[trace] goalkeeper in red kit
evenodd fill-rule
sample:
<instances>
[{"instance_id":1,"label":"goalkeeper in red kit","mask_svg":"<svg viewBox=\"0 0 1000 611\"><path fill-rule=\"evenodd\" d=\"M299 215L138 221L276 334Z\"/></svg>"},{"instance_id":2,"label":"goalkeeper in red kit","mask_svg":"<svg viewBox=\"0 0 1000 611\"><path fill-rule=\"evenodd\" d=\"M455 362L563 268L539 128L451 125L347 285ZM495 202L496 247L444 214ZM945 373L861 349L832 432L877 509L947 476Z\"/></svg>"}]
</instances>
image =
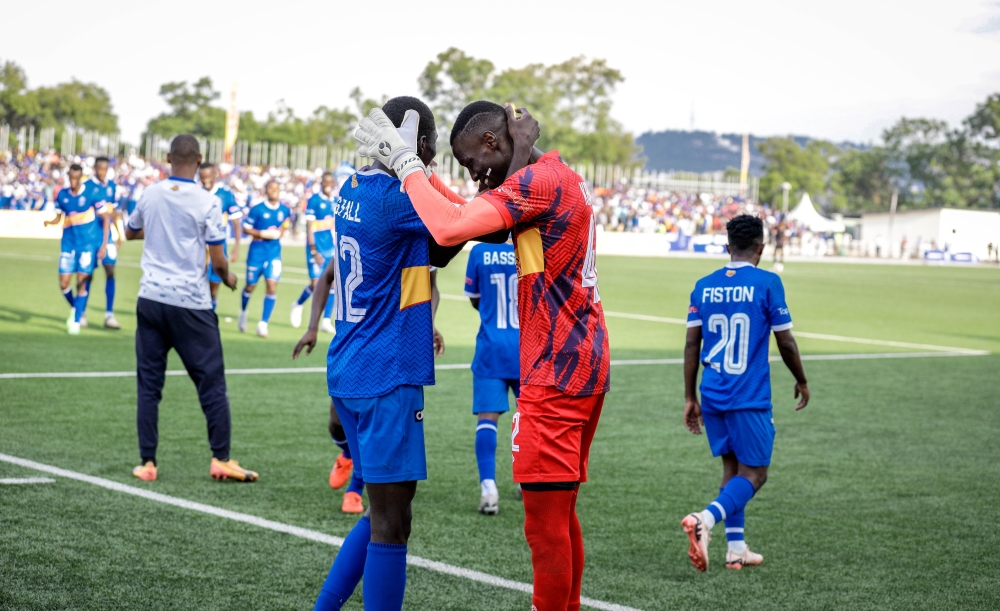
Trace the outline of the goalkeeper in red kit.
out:
<instances>
[{"instance_id":1,"label":"goalkeeper in red kit","mask_svg":"<svg viewBox=\"0 0 1000 611\"><path fill-rule=\"evenodd\" d=\"M539 611L578 611L585 554L576 507L579 484L586 481L589 450L610 384L608 338L597 282L594 217L590 193L584 179L570 169L555 151L544 154L533 147L539 133L538 123L522 108L518 119L515 109L480 100L469 105L457 117L451 136L452 153L484 190L465 205L457 205L431 184L415 151L417 116L408 117L397 130L378 108L362 121L355 134L361 155L376 158L395 170L418 215L440 245L452 245L496 231L510 230L513 234L519 279L521 393L512 423L513 479L522 485L525 512L525 534L531 551L534 574L533 607Z\"/></svg>"}]
</instances>

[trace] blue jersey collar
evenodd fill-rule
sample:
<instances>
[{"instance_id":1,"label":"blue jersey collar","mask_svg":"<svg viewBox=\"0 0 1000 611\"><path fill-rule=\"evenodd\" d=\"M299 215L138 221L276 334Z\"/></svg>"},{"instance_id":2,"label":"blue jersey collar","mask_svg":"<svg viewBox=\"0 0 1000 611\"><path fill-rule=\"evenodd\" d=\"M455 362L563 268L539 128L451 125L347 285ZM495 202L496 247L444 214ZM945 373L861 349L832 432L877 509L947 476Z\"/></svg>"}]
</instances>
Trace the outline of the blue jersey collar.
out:
<instances>
[{"instance_id":1,"label":"blue jersey collar","mask_svg":"<svg viewBox=\"0 0 1000 611\"><path fill-rule=\"evenodd\" d=\"M729 263L724 267L731 269L737 269L749 266L753 267L753 263L746 261L738 261Z\"/></svg>"},{"instance_id":2,"label":"blue jersey collar","mask_svg":"<svg viewBox=\"0 0 1000 611\"><path fill-rule=\"evenodd\" d=\"M194 184L196 182L192 179L190 179L171 175L168 179L172 180Z\"/></svg>"}]
</instances>

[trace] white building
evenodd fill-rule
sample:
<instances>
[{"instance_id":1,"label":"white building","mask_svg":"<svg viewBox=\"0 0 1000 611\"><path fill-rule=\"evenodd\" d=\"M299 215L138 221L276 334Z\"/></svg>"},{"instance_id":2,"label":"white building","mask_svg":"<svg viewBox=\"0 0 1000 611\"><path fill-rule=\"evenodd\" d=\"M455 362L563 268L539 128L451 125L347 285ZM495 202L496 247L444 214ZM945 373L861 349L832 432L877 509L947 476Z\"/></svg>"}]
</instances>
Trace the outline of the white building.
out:
<instances>
[{"instance_id":1,"label":"white building","mask_svg":"<svg viewBox=\"0 0 1000 611\"><path fill-rule=\"evenodd\" d=\"M924 252L932 249L945 250L951 253L969 253L983 260L987 259L989 243L996 249L1000 243L1000 211L971 210L947 208L936 208L898 212L893 217L888 213L867 213L862 215L860 241L866 252L871 256L878 254L883 257L922 257ZM905 252L900 251L905 239Z\"/></svg>"}]
</instances>

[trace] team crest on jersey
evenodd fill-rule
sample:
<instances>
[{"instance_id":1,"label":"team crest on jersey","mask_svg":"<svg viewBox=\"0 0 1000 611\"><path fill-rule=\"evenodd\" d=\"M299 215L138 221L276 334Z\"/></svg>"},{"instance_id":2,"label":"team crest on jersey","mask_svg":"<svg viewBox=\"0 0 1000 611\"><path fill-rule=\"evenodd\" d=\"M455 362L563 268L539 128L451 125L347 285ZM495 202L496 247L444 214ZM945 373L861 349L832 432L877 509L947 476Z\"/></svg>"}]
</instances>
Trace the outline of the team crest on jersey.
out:
<instances>
[{"instance_id":1,"label":"team crest on jersey","mask_svg":"<svg viewBox=\"0 0 1000 611\"><path fill-rule=\"evenodd\" d=\"M173 191L178 191L179 189L180 188L176 185L175 185L171 187L172 192Z\"/></svg>"},{"instance_id":2,"label":"team crest on jersey","mask_svg":"<svg viewBox=\"0 0 1000 611\"><path fill-rule=\"evenodd\" d=\"M735 270L729 270L725 273L727 277L731 277L735 276L736 272Z\"/></svg>"},{"instance_id":3,"label":"team crest on jersey","mask_svg":"<svg viewBox=\"0 0 1000 611\"><path fill-rule=\"evenodd\" d=\"M352 188L357 188L358 186L358 181L356 175L357 174L353 174L351 178L351 184Z\"/></svg>"}]
</instances>

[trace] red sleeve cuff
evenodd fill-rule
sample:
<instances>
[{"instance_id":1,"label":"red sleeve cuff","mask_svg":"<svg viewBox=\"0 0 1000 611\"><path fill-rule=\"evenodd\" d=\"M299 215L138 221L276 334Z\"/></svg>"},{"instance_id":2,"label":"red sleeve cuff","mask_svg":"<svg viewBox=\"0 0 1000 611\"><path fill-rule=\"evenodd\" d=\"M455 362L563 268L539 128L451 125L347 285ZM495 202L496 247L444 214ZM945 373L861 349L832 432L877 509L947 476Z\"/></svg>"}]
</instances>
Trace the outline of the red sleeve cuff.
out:
<instances>
[{"instance_id":1,"label":"red sleeve cuff","mask_svg":"<svg viewBox=\"0 0 1000 611\"><path fill-rule=\"evenodd\" d=\"M504 220L506 229L512 228L515 223L509 211L503 202L488 192L478 195L478 197L483 199L492 205L501 215Z\"/></svg>"}]
</instances>

